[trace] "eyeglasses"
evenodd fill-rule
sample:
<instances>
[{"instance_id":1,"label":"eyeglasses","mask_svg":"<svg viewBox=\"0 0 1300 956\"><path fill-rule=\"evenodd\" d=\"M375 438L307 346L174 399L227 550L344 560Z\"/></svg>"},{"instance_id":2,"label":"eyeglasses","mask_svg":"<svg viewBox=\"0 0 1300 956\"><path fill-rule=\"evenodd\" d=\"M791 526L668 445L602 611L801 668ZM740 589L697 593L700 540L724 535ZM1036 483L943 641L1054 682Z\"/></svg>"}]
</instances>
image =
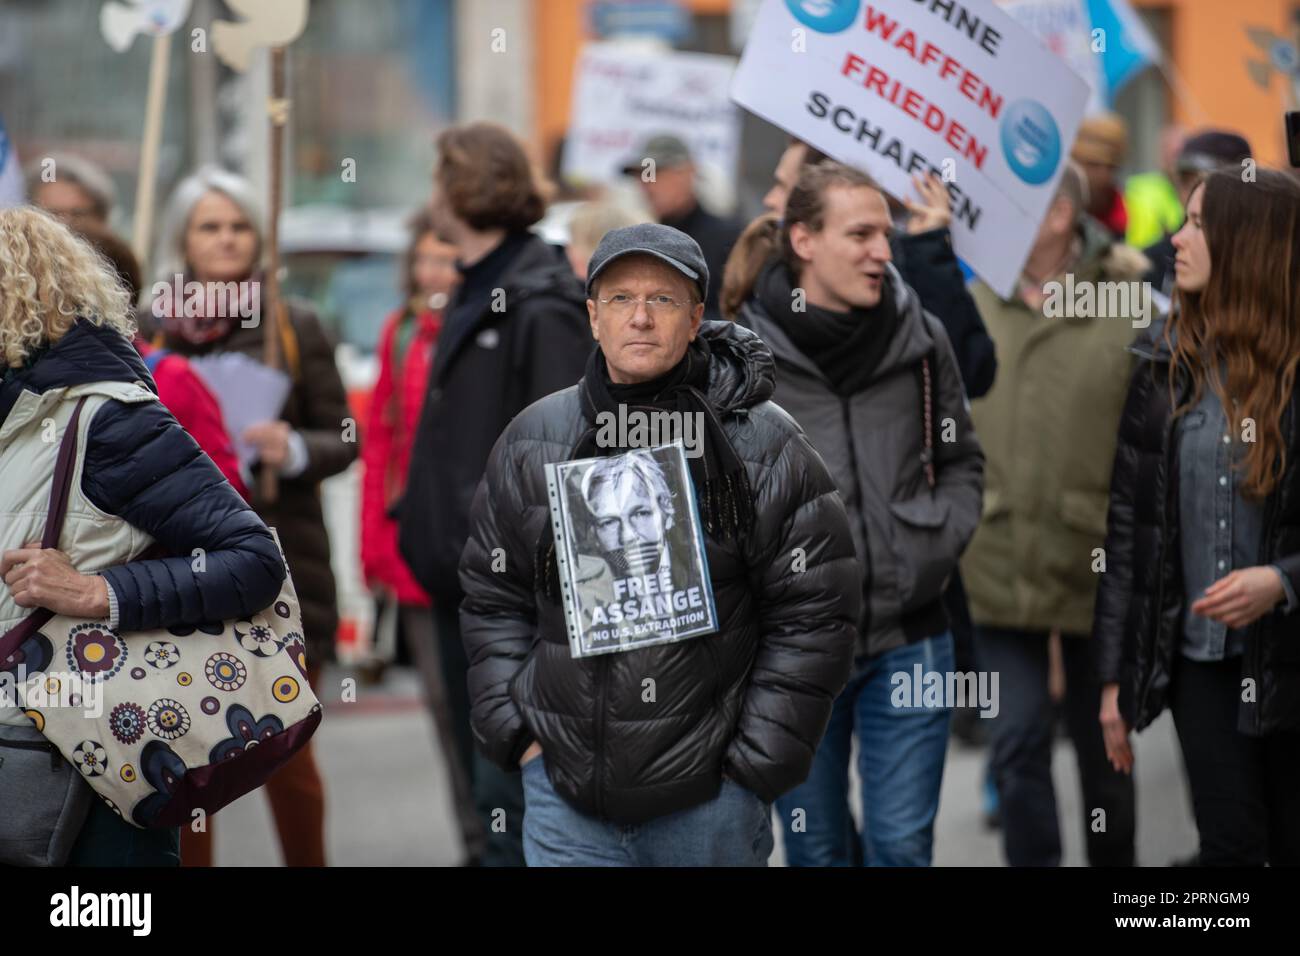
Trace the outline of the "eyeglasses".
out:
<instances>
[{"instance_id":1,"label":"eyeglasses","mask_svg":"<svg viewBox=\"0 0 1300 956\"><path fill-rule=\"evenodd\" d=\"M634 314L637 304L644 301L647 314L652 318L662 318L671 316L687 304L664 293L641 298L621 293L617 293L607 298L598 298L599 302L607 307L610 313L617 318L627 318Z\"/></svg>"}]
</instances>

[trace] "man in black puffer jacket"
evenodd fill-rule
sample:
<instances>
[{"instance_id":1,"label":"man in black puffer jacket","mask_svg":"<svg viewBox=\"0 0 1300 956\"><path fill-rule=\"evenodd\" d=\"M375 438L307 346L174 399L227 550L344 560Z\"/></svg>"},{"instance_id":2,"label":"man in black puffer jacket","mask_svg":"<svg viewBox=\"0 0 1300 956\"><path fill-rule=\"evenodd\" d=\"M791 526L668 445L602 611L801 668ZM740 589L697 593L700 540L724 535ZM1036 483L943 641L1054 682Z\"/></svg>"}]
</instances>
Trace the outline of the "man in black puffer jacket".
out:
<instances>
[{"instance_id":1,"label":"man in black puffer jacket","mask_svg":"<svg viewBox=\"0 0 1300 956\"><path fill-rule=\"evenodd\" d=\"M770 803L805 779L837 694L847 681L860 603L861 574L843 504L823 463L792 419L768 399L774 388L773 359L758 336L730 323L701 323L709 275L697 243L668 226L645 224L608 233L592 257L587 289L592 331L599 344L580 383L533 404L515 419L495 445L472 509L470 539L461 561L462 629L470 663L473 731L483 752L504 768L524 767L526 856L530 865L763 865L772 847ZM595 428L599 415L629 404L661 410L688 410L704 423L701 455L691 459L691 485L700 504L709 577L720 627L704 636L588 657L573 657L551 557L546 463L621 453L634 444L630 436L603 445Z\"/></svg>"}]
</instances>

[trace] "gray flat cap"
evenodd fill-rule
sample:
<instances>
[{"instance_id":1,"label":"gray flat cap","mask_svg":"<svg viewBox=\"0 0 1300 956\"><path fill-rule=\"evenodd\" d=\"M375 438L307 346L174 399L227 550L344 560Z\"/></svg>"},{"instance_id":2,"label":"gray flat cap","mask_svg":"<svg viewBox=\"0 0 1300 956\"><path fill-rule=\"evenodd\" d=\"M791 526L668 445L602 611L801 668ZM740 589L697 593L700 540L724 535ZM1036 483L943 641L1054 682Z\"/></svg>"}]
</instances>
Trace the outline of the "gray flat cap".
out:
<instances>
[{"instance_id":1,"label":"gray flat cap","mask_svg":"<svg viewBox=\"0 0 1300 956\"><path fill-rule=\"evenodd\" d=\"M657 223L643 223L610 230L600 241L589 262L586 284L586 296L591 299L593 284L598 275L613 262L628 255L641 254L653 256L663 261L696 283L702 301L707 297L709 278L708 267L698 243L683 231Z\"/></svg>"}]
</instances>

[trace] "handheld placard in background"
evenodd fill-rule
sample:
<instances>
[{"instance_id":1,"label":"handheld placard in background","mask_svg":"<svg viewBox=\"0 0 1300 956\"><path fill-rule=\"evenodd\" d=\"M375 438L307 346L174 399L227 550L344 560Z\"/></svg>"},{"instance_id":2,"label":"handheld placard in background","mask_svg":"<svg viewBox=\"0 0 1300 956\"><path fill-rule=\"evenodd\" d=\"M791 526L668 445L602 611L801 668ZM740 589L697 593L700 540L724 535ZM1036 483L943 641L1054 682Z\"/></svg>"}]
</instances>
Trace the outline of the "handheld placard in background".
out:
<instances>
[{"instance_id":1,"label":"handheld placard in background","mask_svg":"<svg viewBox=\"0 0 1300 956\"><path fill-rule=\"evenodd\" d=\"M873 2L811 3L795 0L766 0L758 13L732 83L731 96L738 104L841 162L865 170L889 193L901 198L911 195L913 175L935 172L943 180L952 199L951 237L954 250L999 295L1010 296L1064 168L1090 95L1089 85L1035 37L989 0L930 3Z\"/></svg>"}]
</instances>

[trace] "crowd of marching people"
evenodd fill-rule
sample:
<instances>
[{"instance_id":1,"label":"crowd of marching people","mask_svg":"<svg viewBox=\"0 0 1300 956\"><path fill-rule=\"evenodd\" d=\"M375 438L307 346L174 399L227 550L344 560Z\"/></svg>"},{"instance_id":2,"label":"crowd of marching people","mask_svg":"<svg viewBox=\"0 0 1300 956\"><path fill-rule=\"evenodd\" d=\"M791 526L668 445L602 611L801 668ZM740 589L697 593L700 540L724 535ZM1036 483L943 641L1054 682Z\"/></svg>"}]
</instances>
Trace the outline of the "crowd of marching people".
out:
<instances>
[{"instance_id":1,"label":"crowd of marching people","mask_svg":"<svg viewBox=\"0 0 1300 956\"><path fill-rule=\"evenodd\" d=\"M265 211L247 180L207 166L177 184L163 214L151 276L109 226L113 181L85 158L56 156L57 180L31 177L27 205L0 211L0 671L39 654L25 621L37 609L102 622L120 634L170 628L182 647L206 621L248 618L273 604L290 574L301 612L304 680L318 688L340 621L319 483L361 461L361 576L392 611L434 724L469 865L765 865L779 837L791 866L930 865L948 743L974 702L898 697L899 675L996 673L987 786L1010 865L1058 866L1063 844L1051 769L1058 724L1065 725L1078 765L1089 864L1133 866L1138 819L1130 735L1171 710L1200 838L1195 863L1300 864L1300 470L1300 183L1289 173L1254 167L1248 142L1222 129L1171 141L1166 170L1119 182L1127 136L1117 117L1086 121L1011 296L967 274L951 246L949 190L938 178L915 179L913 196L888 196L869 175L791 139L774 169L763 213L746 225L713 214L701 201L691 151L675 134L654 135L628 163L650 220L609 197L588 200L572 215L565 249L538 236L549 193L517 138L490 122L449 127L437 137L432 196L417 212L376 349L379 374L357 436L329 334L310 303L281 299L275 322L247 322L212 300L154 302L150 279L259 288L269 264ZM635 441L601 439L600 417L623 409L691 416L703 424L688 467L718 627L711 634L589 657L573 655L546 466L632 452ZM132 826L71 770L54 774L30 712L0 706L0 744L24 769L6 774L0 798L32 809L0 820L0 862L212 866L215 819L202 826ZM286 864L325 865L326 792L310 741L282 761L264 782ZM265 361L268 340L286 381L278 413L233 414L204 379L214 362ZM1050 289L1068 276L1077 283L1149 282L1159 309L1058 318ZM664 522L675 507L643 472L629 467L607 480ZM611 553L638 554L644 519L611 519ZM61 534L50 535L50 486L68 475Z\"/></svg>"}]
</instances>

